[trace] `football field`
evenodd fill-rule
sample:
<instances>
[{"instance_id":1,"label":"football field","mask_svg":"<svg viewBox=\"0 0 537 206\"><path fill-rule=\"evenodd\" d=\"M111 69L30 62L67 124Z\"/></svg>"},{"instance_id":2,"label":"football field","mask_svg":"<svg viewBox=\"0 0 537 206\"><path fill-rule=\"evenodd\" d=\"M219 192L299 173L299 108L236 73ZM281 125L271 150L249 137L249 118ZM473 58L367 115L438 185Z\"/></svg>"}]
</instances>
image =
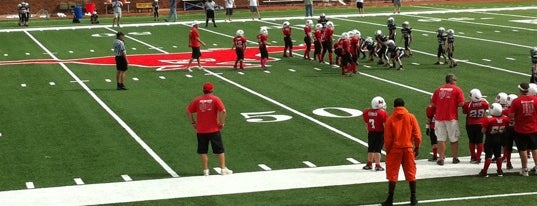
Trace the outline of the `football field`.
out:
<instances>
[{"instance_id":1,"label":"football field","mask_svg":"<svg viewBox=\"0 0 537 206\"><path fill-rule=\"evenodd\" d=\"M343 32L358 29L363 37L372 36L377 29L387 34L386 19L392 15L398 27L397 45L402 46L400 24L407 20L412 28L414 56L403 58L404 72L359 59L358 74L350 77L342 76L340 68L304 59L303 28L305 20L302 9L263 11L261 20L251 20L247 11L237 10L232 23L217 21L218 27L200 25L201 39L208 45L202 48L202 69L185 70L190 56L188 33L192 20L203 21L202 13L190 13L179 16L181 21L173 23L155 22L148 16L126 16L121 28L111 28L111 18L102 18L100 25L81 24L72 26L67 20L31 20L29 28L18 28L13 21L0 21L0 152L0 201L18 205L75 205L102 204L151 205L355 205L374 204L385 200L386 182L383 172L362 171L363 162L367 162L367 134L361 115L374 96L382 96L388 103L387 111L391 113L393 100L398 97L405 99L407 108L417 116L424 135L418 162L418 198L422 204L439 205L521 205L534 200L536 189L533 175L526 177L519 176L518 154L513 153L516 167L503 177L496 177L494 165L489 170L491 177L485 179L476 176L482 166L468 163L468 140L464 124L464 116L460 112L461 132L459 152L464 158L462 164L442 167L425 160L430 157L430 140L425 134L425 109L434 90L443 83L445 74L454 73L458 78L457 84L466 92L478 87L491 103L498 92L518 94L517 84L529 81L530 67L529 49L537 46L537 2L518 3L462 4L425 4L405 6L401 14L393 15L389 6L369 7L364 16L359 16L353 7L315 8L316 16L323 12L334 23L336 38ZM223 99L228 114L225 128L222 133L226 148L227 164L236 174L220 177L216 158L210 154L211 177L203 177L199 157L196 153L196 134L186 116L185 109L193 98L202 94L202 86L206 81L215 84L215 94ZM125 42L130 63L126 81L127 91L116 91L114 54L111 50L116 31L126 33ZM459 66L450 69L446 64L436 65L436 31L439 27L455 30L455 56ZM246 70L234 70L235 53L231 48L236 29L243 29L249 42L245 56ZM269 28L270 56L267 72L260 69L256 37L261 26ZM283 41L281 25L287 19L293 28L294 57L282 57ZM394 197L401 204L407 204L408 187L401 181ZM218 11L216 17L222 19L225 13Z\"/></svg>"}]
</instances>

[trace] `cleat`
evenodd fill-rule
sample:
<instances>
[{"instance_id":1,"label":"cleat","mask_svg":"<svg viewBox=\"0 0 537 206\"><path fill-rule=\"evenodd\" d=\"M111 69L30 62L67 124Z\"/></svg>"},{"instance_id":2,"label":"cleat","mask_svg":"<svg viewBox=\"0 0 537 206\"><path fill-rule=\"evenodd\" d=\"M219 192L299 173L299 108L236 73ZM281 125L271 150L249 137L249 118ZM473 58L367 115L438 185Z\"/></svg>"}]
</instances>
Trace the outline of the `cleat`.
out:
<instances>
[{"instance_id":1,"label":"cleat","mask_svg":"<svg viewBox=\"0 0 537 206\"><path fill-rule=\"evenodd\" d=\"M535 166L530 170L531 174L536 175L537 175L537 166Z\"/></svg>"},{"instance_id":2,"label":"cleat","mask_svg":"<svg viewBox=\"0 0 537 206\"><path fill-rule=\"evenodd\" d=\"M188 68L187 69L188 72L192 72L192 70L190 67Z\"/></svg>"},{"instance_id":3,"label":"cleat","mask_svg":"<svg viewBox=\"0 0 537 206\"><path fill-rule=\"evenodd\" d=\"M438 160L437 163L438 165L443 166L444 164L444 160Z\"/></svg>"},{"instance_id":4,"label":"cleat","mask_svg":"<svg viewBox=\"0 0 537 206\"><path fill-rule=\"evenodd\" d=\"M527 168L522 168L521 172L519 173L523 176L529 176L529 174Z\"/></svg>"},{"instance_id":5,"label":"cleat","mask_svg":"<svg viewBox=\"0 0 537 206\"><path fill-rule=\"evenodd\" d=\"M439 63L438 61L433 64L435 65L440 65L440 61Z\"/></svg>"},{"instance_id":6,"label":"cleat","mask_svg":"<svg viewBox=\"0 0 537 206\"><path fill-rule=\"evenodd\" d=\"M513 169L513 167L510 161L509 164L508 162L506 167L508 170Z\"/></svg>"},{"instance_id":7,"label":"cleat","mask_svg":"<svg viewBox=\"0 0 537 206\"><path fill-rule=\"evenodd\" d=\"M204 169L206 170L203 170L203 175L205 176L209 176L210 175L210 171L208 169Z\"/></svg>"},{"instance_id":8,"label":"cleat","mask_svg":"<svg viewBox=\"0 0 537 206\"><path fill-rule=\"evenodd\" d=\"M370 170L373 168L369 165L364 166L362 169L366 170Z\"/></svg>"},{"instance_id":9,"label":"cleat","mask_svg":"<svg viewBox=\"0 0 537 206\"><path fill-rule=\"evenodd\" d=\"M375 171L384 171L385 169L383 167L379 166L377 167L375 167Z\"/></svg>"},{"instance_id":10,"label":"cleat","mask_svg":"<svg viewBox=\"0 0 537 206\"><path fill-rule=\"evenodd\" d=\"M484 178L488 177L488 175L484 170L481 170L478 175L478 176L482 177L486 177Z\"/></svg>"},{"instance_id":11,"label":"cleat","mask_svg":"<svg viewBox=\"0 0 537 206\"><path fill-rule=\"evenodd\" d=\"M436 162L437 161L437 157L435 156L434 156L429 159L427 160L430 162Z\"/></svg>"},{"instance_id":12,"label":"cleat","mask_svg":"<svg viewBox=\"0 0 537 206\"><path fill-rule=\"evenodd\" d=\"M227 168L225 168L221 170L221 175L226 175L233 174L233 171Z\"/></svg>"},{"instance_id":13,"label":"cleat","mask_svg":"<svg viewBox=\"0 0 537 206\"><path fill-rule=\"evenodd\" d=\"M503 177L503 172L500 168L498 171L497 169L497 173L498 177Z\"/></svg>"},{"instance_id":14,"label":"cleat","mask_svg":"<svg viewBox=\"0 0 537 206\"><path fill-rule=\"evenodd\" d=\"M459 162L461 161L457 158L453 158L453 159L452 163L455 164L461 163Z\"/></svg>"}]
</instances>

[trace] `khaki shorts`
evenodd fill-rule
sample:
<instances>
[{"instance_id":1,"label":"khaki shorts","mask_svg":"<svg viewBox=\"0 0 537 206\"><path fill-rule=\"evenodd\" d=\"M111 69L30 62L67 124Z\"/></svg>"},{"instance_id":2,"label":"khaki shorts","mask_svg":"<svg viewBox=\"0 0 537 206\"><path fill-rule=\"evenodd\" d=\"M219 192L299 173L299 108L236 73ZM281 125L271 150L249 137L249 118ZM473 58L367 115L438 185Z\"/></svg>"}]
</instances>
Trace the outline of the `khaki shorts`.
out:
<instances>
[{"instance_id":1,"label":"khaki shorts","mask_svg":"<svg viewBox=\"0 0 537 206\"><path fill-rule=\"evenodd\" d=\"M458 120L442 121L437 121L439 120L435 121L435 132L438 141L442 141L444 142L449 138L450 142L455 143L453 142L458 142L460 134L459 124Z\"/></svg>"}]
</instances>

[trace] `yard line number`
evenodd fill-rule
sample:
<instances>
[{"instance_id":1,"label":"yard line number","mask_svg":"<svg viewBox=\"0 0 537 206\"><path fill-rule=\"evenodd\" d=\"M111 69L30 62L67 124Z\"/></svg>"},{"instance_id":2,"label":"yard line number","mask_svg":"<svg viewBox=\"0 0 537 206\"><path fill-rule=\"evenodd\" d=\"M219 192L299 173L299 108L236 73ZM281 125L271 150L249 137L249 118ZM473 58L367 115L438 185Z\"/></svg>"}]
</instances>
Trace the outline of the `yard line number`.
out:
<instances>
[{"instance_id":1,"label":"yard line number","mask_svg":"<svg viewBox=\"0 0 537 206\"><path fill-rule=\"evenodd\" d=\"M261 112L250 112L240 113L245 118L247 122L256 123L280 122L289 120L293 118L292 116L283 114L276 114L276 111L265 111ZM313 114L324 117L337 118L354 118L362 115L364 113L361 111L356 109L339 107L325 107L323 108L319 108L312 111Z\"/></svg>"}]
</instances>

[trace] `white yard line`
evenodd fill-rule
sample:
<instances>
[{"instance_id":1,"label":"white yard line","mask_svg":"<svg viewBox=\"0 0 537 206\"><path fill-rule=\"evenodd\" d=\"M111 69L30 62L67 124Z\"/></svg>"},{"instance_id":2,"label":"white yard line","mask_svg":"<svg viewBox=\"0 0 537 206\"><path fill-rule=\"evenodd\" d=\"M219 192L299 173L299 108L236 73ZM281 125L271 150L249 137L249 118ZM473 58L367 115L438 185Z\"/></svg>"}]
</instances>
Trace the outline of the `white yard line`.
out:
<instances>
[{"instance_id":1,"label":"white yard line","mask_svg":"<svg viewBox=\"0 0 537 206\"><path fill-rule=\"evenodd\" d=\"M521 15L507 14L497 13L493 13L482 11L476 11L471 13L477 13L490 15L505 16L513 17L524 18L537 18L534 16L527 16ZM411 6L414 7L419 8L434 9L438 10L447 11L453 10L454 9L441 8L437 7L423 6Z\"/></svg>"},{"instance_id":2,"label":"white yard line","mask_svg":"<svg viewBox=\"0 0 537 206\"><path fill-rule=\"evenodd\" d=\"M113 119L117 121L134 140L155 160L161 167L173 177L179 177L179 175L165 162L143 141L141 137L139 137L135 131L129 126L105 103L84 83L80 78L63 63L59 62L58 64L87 92ZM25 31L23 32L30 38L54 60L59 60L55 55L50 52L47 48L32 35L29 32Z\"/></svg>"}]
</instances>

